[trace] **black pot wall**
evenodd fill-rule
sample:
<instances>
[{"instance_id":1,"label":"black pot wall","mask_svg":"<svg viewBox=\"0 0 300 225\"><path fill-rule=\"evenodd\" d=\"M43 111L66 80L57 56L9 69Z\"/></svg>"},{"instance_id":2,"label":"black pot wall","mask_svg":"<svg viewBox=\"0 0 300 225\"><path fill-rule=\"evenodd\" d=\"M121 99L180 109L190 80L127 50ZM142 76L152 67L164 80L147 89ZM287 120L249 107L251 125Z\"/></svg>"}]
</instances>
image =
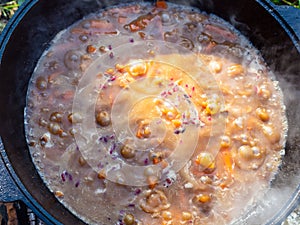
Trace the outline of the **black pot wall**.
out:
<instances>
[{"instance_id":1,"label":"black pot wall","mask_svg":"<svg viewBox=\"0 0 300 225\"><path fill-rule=\"evenodd\" d=\"M52 195L39 177L31 160L25 139L24 128L24 110L26 98L27 85L36 64L43 51L50 45L50 41L58 32L84 16L107 5L117 4L118 1L84 0L34 0L23 4L34 4L28 12L24 6L12 25L10 23L10 30L5 34L2 45L2 55L0 71L0 120L0 134L10 161L16 173L26 188L40 205L59 221L64 224L84 224L61 205ZM287 147L287 157L275 185L280 185L292 178L291 169L293 168L295 173L299 172L299 158L300 140L295 133L299 133L300 121L298 114L300 102L299 90L300 58L299 53L285 31L277 22L260 4L252 0L245 0L233 1L229 0L217 1L202 0L198 1L173 1L188 3L208 12L212 12L228 21L233 23L240 31L248 37L251 41L262 53L267 62L277 73L282 74L279 79L284 83L289 83L289 87L282 87L288 94L286 100L290 130Z\"/></svg>"}]
</instances>

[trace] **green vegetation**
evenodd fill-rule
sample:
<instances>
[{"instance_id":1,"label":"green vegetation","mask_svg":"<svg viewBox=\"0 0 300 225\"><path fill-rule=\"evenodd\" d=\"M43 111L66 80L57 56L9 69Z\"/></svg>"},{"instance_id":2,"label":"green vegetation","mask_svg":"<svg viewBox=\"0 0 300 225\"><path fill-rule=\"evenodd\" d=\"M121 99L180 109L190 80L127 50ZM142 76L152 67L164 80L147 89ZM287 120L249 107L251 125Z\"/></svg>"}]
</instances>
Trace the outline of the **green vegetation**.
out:
<instances>
[{"instance_id":1,"label":"green vegetation","mask_svg":"<svg viewBox=\"0 0 300 225\"><path fill-rule=\"evenodd\" d=\"M10 19L18 8L25 0L15 0L13 1L9 1L5 3L0 4L0 17L6 19Z\"/></svg>"},{"instance_id":2,"label":"green vegetation","mask_svg":"<svg viewBox=\"0 0 300 225\"><path fill-rule=\"evenodd\" d=\"M281 5L287 5L292 6L296 8L300 9L300 0L271 0L274 4Z\"/></svg>"},{"instance_id":3,"label":"green vegetation","mask_svg":"<svg viewBox=\"0 0 300 225\"><path fill-rule=\"evenodd\" d=\"M15 12L19 7L25 0L16 0L12 1L0 1L0 33L1 33L5 26L8 20L13 16Z\"/></svg>"}]
</instances>

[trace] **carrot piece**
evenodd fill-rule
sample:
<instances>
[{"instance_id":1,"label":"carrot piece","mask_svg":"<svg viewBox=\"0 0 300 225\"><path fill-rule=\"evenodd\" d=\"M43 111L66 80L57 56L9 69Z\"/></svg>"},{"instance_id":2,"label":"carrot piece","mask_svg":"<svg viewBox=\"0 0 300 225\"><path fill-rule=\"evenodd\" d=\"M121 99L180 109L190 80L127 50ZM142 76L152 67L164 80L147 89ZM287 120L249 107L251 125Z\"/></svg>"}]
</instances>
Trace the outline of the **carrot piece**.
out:
<instances>
[{"instance_id":1,"label":"carrot piece","mask_svg":"<svg viewBox=\"0 0 300 225\"><path fill-rule=\"evenodd\" d=\"M167 1L161 0L159 0L156 2L156 6L157 8L166 9L168 8L168 6L166 2Z\"/></svg>"},{"instance_id":2,"label":"carrot piece","mask_svg":"<svg viewBox=\"0 0 300 225\"><path fill-rule=\"evenodd\" d=\"M69 100L73 98L74 96L74 91L72 90L67 90L62 94L62 98L66 100Z\"/></svg>"},{"instance_id":3,"label":"carrot piece","mask_svg":"<svg viewBox=\"0 0 300 225\"><path fill-rule=\"evenodd\" d=\"M73 34L87 35L91 32L89 30L81 28L76 28L76 27L70 30L72 31L69 31Z\"/></svg>"},{"instance_id":4,"label":"carrot piece","mask_svg":"<svg viewBox=\"0 0 300 225\"><path fill-rule=\"evenodd\" d=\"M90 19L90 24L91 28L102 29L110 30L114 29L114 28L113 24L105 20L98 20L92 19L91 21Z\"/></svg>"},{"instance_id":5,"label":"carrot piece","mask_svg":"<svg viewBox=\"0 0 300 225\"><path fill-rule=\"evenodd\" d=\"M226 40L231 41L235 41L237 38L237 36L233 33L230 31L225 29L218 26L212 25L213 24L209 24L205 26L206 30L210 32L221 36L225 38Z\"/></svg>"},{"instance_id":6,"label":"carrot piece","mask_svg":"<svg viewBox=\"0 0 300 225\"><path fill-rule=\"evenodd\" d=\"M157 164L162 161L161 160L159 157L154 157L153 160L153 164Z\"/></svg>"},{"instance_id":7,"label":"carrot piece","mask_svg":"<svg viewBox=\"0 0 300 225\"><path fill-rule=\"evenodd\" d=\"M87 53L91 53L89 54L94 53L95 53L97 49L96 48L96 47L92 45L88 45L86 49Z\"/></svg>"},{"instance_id":8,"label":"carrot piece","mask_svg":"<svg viewBox=\"0 0 300 225\"><path fill-rule=\"evenodd\" d=\"M123 24L125 24L127 20L127 17L123 16L119 16L118 21L118 23Z\"/></svg>"},{"instance_id":9,"label":"carrot piece","mask_svg":"<svg viewBox=\"0 0 300 225\"><path fill-rule=\"evenodd\" d=\"M229 151L224 151L222 154L225 167L230 174L232 174L233 170L233 162L231 154Z\"/></svg>"}]
</instances>

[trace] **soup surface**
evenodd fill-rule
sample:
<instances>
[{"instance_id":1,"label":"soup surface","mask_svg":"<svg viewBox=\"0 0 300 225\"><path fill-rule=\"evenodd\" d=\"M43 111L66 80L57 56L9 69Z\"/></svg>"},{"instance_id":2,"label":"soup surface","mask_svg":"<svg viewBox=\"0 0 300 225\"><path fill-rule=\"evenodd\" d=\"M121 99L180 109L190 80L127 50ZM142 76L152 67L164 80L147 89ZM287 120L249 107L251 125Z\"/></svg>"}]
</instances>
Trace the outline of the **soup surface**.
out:
<instances>
[{"instance_id":1,"label":"soup surface","mask_svg":"<svg viewBox=\"0 0 300 225\"><path fill-rule=\"evenodd\" d=\"M164 225L191 224L228 224L237 220L258 201L262 198L279 166L283 153L286 130L285 113L280 89L258 52L248 41L229 24L217 17L200 12L196 9L158 2L154 5L147 3L120 6L100 11L83 19L57 35L39 61L29 85L25 115L26 133L32 159L45 183L61 202L76 215L91 224L160 224Z\"/></svg>"}]
</instances>

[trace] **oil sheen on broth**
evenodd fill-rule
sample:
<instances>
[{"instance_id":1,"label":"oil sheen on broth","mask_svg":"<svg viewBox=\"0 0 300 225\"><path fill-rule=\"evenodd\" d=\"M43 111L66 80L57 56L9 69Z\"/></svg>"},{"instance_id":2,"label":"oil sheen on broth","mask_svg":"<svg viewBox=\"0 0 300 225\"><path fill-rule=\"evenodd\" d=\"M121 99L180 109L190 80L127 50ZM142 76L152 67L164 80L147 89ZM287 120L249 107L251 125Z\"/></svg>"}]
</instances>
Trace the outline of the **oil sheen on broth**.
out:
<instances>
[{"instance_id":1,"label":"oil sheen on broth","mask_svg":"<svg viewBox=\"0 0 300 225\"><path fill-rule=\"evenodd\" d=\"M281 92L276 82L257 51L247 40L230 25L215 16L206 14L194 9L160 2L155 5L148 3L133 5L122 5L88 16L57 35L39 61L30 82L25 113L26 136L34 164L48 187L69 210L90 224L163 224L228 224L237 219L254 204L262 198L279 166L283 155L286 130L285 115Z\"/></svg>"}]
</instances>

